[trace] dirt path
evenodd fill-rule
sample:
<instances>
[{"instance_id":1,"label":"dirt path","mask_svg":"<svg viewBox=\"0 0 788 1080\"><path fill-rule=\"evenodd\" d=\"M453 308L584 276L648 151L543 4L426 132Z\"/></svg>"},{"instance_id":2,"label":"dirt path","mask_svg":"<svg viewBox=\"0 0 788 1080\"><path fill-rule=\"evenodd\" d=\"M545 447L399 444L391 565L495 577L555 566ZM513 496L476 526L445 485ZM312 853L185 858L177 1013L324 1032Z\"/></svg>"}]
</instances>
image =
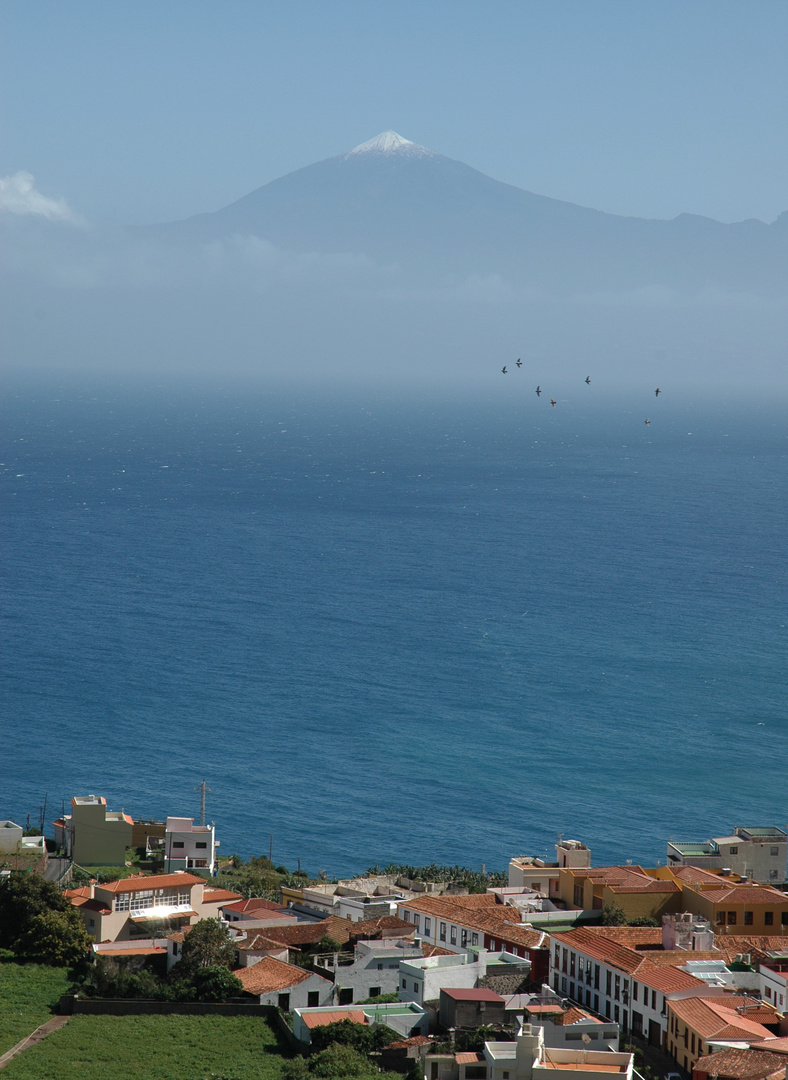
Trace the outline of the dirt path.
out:
<instances>
[{"instance_id":1,"label":"dirt path","mask_svg":"<svg viewBox=\"0 0 788 1080\"><path fill-rule=\"evenodd\" d=\"M15 1056L31 1046L35 1045L51 1033L63 1027L72 1018L66 1015L59 1015L52 1018L40 1026L32 1033L14 1046L0 1057L0 1071L4 1068Z\"/></svg>"}]
</instances>

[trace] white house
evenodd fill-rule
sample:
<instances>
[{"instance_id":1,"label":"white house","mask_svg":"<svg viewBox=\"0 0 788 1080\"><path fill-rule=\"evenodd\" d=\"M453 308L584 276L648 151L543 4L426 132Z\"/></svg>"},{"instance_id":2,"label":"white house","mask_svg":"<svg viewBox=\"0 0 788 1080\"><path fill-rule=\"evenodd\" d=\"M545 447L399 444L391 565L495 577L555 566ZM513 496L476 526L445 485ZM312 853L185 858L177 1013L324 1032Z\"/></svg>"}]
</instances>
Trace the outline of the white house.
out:
<instances>
[{"instance_id":1,"label":"white house","mask_svg":"<svg viewBox=\"0 0 788 1080\"><path fill-rule=\"evenodd\" d=\"M546 1048L542 1030L529 1024L521 1024L515 1042L485 1042L483 1053L460 1053L452 1055L427 1054L425 1058L425 1076L430 1080L558 1080L562 1073L567 1080L600 1080L600 1073L616 1075L623 1080L633 1080L633 1054L593 1050L584 1047L580 1049Z\"/></svg>"},{"instance_id":2,"label":"white house","mask_svg":"<svg viewBox=\"0 0 788 1080\"><path fill-rule=\"evenodd\" d=\"M213 824L194 826L194 818L170 817L166 819L164 847L164 867L166 874L180 870L189 871L205 876L213 876L216 866L216 853L219 843L215 838L215 828Z\"/></svg>"},{"instance_id":3,"label":"white house","mask_svg":"<svg viewBox=\"0 0 788 1080\"><path fill-rule=\"evenodd\" d=\"M398 992L400 983L400 964L402 960L421 959L423 955L423 945L406 939L385 939L358 942L353 953L332 953L314 956L315 965L331 974L335 983L338 1002L344 1005Z\"/></svg>"},{"instance_id":4,"label":"white house","mask_svg":"<svg viewBox=\"0 0 788 1080\"><path fill-rule=\"evenodd\" d=\"M311 1042L311 1033L315 1027L348 1019L353 1022L382 1025L391 1028L406 1038L416 1035L428 1035L428 1014L414 1003L383 1003L372 1005L331 1006L323 1008L296 1008L292 1014L293 1032L296 1038L307 1044Z\"/></svg>"},{"instance_id":5,"label":"white house","mask_svg":"<svg viewBox=\"0 0 788 1080\"><path fill-rule=\"evenodd\" d=\"M0 854L16 854L22 841L24 831L22 827L9 820L0 821Z\"/></svg>"},{"instance_id":6,"label":"white house","mask_svg":"<svg viewBox=\"0 0 788 1080\"><path fill-rule=\"evenodd\" d=\"M400 980L399 987L399 1001L410 1001L422 1004L427 1001L438 1001L441 988L468 989L476 987L479 979L487 975L490 967L494 965L496 974L507 974L507 965L512 965L511 973L520 972L527 961L508 953L492 954L483 948L460 954L442 955L401 960L399 967Z\"/></svg>"},{"instance_id":7,"label":"white house","mask_svg":"<svg viewBox=\"0 0 788 1080\"><path fill-rule=\"evenodd\" d=\"M258 998L260 1004L272 1005L288 1012L300 1007L319 1007L331 1002L334 991L333 983L323 977L270 956L266 956L252 966L239 968L232 973L243 983L245 992Z\"/></svg>"},{"instance_id":8,"label":"white house","mask_svg":"<svg viewBox=\"0 0 788 1080\"><path fill-rule=\"evenodd\" d=\"M785 1013L788 1006L788 959L781 962L777 962L774 967L761 964L758 969L759 983L759 992L761 999L773 1006L781 1013Z\"/></svg>"}]
</instances>

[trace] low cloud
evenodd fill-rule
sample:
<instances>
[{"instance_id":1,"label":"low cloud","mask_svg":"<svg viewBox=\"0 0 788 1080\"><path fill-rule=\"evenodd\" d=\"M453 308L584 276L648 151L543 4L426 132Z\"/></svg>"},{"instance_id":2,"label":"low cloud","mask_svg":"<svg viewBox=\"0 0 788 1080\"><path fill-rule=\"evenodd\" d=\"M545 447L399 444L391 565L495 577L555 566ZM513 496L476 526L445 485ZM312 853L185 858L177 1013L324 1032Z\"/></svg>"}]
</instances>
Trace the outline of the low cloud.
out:
<instances>
[{"instance_id":1,"label":"low cloud","mask_svg":"<svg viewBox=\"0 0 788 1080\"><path fill-rule=\"evenodd\" d=\"M27 171L20 171L12 175L0 178L0 213L41 217L51 221L61 221L73 224L81 224L81 220L70 208L64 199L55 199L44 195L36 189L34 176Z\"/></svg>"}]
</instances>

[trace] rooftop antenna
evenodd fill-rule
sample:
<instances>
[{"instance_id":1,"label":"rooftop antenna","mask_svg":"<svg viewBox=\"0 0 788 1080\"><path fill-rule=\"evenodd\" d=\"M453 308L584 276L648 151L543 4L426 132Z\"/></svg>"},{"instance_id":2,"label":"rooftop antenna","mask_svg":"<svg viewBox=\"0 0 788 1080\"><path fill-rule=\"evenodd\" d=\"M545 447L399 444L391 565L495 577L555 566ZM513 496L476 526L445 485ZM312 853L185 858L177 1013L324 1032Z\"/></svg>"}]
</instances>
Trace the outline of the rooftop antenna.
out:
<instances>
[{"instance_id":1,"label":"rooftop antenna","mask_svg":"<svg viewBox=\"0 0 788 1080\"><path fill-rule=\"evenodd\" d=\"M211 791L212 789L208 788L204 778L199 786L193 790L200 791L201 795L200 806L200 826L205 827L205 821L206 793Z\"/></svg>"}]
</instances>

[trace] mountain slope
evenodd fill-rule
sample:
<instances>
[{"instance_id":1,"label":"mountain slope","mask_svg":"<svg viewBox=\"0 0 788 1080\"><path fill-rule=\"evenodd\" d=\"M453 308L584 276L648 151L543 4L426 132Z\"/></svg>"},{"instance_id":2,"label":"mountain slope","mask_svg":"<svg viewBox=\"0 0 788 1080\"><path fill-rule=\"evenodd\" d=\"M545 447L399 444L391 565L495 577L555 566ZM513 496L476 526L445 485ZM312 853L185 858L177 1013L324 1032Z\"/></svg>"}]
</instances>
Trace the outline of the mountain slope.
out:
<instances>
[{"instance_id":1,"label":"mountain slope","mask_svg":"<svg viewBox=\"0 0 788 1080\"><path fill-rule=\"evenodd\" d=\"M679 289L783 290L788 282L788 229L780 218L773 226L752 220L730 225L686 214L668 222L620 217L534 194L495 180L465 165L387 132L345 154L307 166L267 184L217 212L155 228L157 235L192 243L214 241L234 234L258 236L282 248L299 252L354 253L396 266L420 279L496 274L519 284L556 289L626 289L662 286Z\"/></svg>"}]
</instances>

